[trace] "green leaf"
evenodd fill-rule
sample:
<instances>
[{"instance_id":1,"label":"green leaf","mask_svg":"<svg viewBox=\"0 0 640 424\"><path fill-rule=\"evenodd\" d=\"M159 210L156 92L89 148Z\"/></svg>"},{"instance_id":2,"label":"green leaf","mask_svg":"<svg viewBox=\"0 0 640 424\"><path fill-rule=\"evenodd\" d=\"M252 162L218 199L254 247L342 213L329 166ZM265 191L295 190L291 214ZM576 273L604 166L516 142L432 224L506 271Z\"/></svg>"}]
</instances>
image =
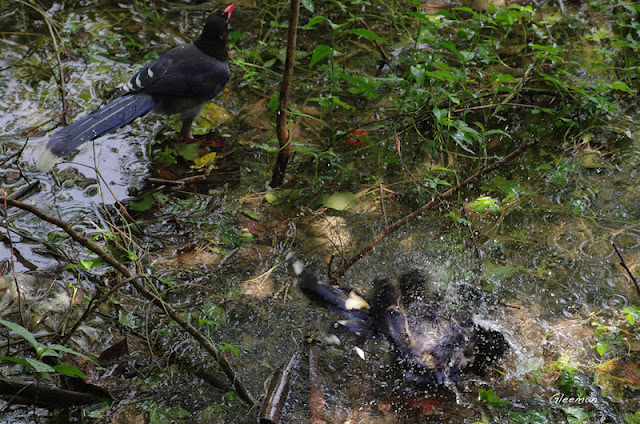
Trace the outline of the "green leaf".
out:
<instances>
[{"instance_id":1,"label":"green leaf","mask_svg":"<svg viewBox=\"0 0 640 424\"><path fill-rule=\"evenodd\" d=\"M179 143L175 147L176 154L180 156L189 161L193 161L199 157L199 147L200 149L199 143Z\"/></svg>"},{"instance_id":2,"label":"green leaf","mask_svg":"<svg viewBox=\"0 0 640 424\"><path fill-rule=\"evenodd\" d=\"M314 49L310 63L309 68L311 68L318 62L327 56L331 53L333 49L330 46L321 44Z\"/></svg>"},{"instance_id":3,"label":"green leaf","mask_svg":"<svg viewBox=\"0 0 640 424\"><path fill-rule=\"evenodd\" d=\"M348 29L341 32L347 33L351 33L371 40L376 41L383 43L387 43L386 42L383 38L371 31L367 29L360 28L357 28L353 29Z\"/></svg>"},{"instance_id":4,"label":"green leaf","mask_svg":"<svg viewBox=\"0 0 640 424\"><path fill-rule=\"evenodd\" d=\"M239 351L242 346L240 345L231 344L226 342L222 342L219 346L220 351L230 350L235 356L239 356Z\"/></svg>"},{"instance_id":5,"label":"green leaf","mask_svg":"<svg viewBox=\"0 0 640 424\"><path fill-rule=\"evenodd\" d=\"M634 94L636 92L630 88L627 84L621 81L617 81L611 84L611 88L614 90L622 91L626 92L630 94Z\"/></svg>"},{"instance_id":6,"label":"green leaf","mask_svg":"<svg viewBox=\"0 0 640 424\"><path fill-rule=\"evenodd\" d=\"M449 117L449 113L447 109L442 109L434 108L433 110L433 114L437 122L441 124L445 125L450 121Z\"/></svg>"},{"instance_id":7,"label":"green leaf","mask_svg":"<svg viewBox=\"0 0 640 424\"><path fill-rule=\"evenodd\" d=\"M55 350L56 351L63 352L80 357L95 364L95 361L94 361L89 357L71 348L62 345L56 344L50 344L52 345L47 345L47 349Z\"/></svg>"},{"instance_id":8,"label":"green leaf","mask_svg":"<svg viewBox=\"0 0 640 424\"><path fill-rule=\"evenodd\" d=\"M155 204L156 200L154 195L155 194L151 193L146 195L141 199L137 201L130 202L128 206L132 210L138 212L143 212L149 210Z\"/></svg>"},{"instance_id":9,"label":"green leaf","mask_svg":"<svg viewBox=\"0 0 640 424\"><path fill-rule=\"evenodd\" d=\"M30 365L25 359L21 357L5 356L0 356L0 360L4 360L16 363L17 364L22 365L26 367L30 367Z\"/></svg>"},{"instance_id":10,"label":"green leaf","mask_svg":"<svg viewBox=\"0 0 640 424\"><path fill-rule=\"evenodd\" d=\"M625 318L630 325L635 325L637 319L640 318L640 308L638 307L626 307L622 309L622 312L626 314Z\"/></svg>"},{"instance_id":11,"label":"green leaf","mask_svg":"<svg viewBox=\"0 0 640 424\"><path fill-rule=\"evenodd\" d=\"M498 214L500 209L499 201L491 196L482 196L466 204L474 212L488 212L492 214Z\"/></svg>"},{"instance_id":12,"label":"green leaf","mask_svg":"<svg viewBox=\"0 0 640 424\"><path fill-rule=\"evenodd\" d=\"M593 414L584 410L582 407L576 406L563 406L562 408L566 414L567 422L570 424L581 424L590 421L590 418Z\"/></svg>"},{"instance_id":13,"label":"green leaf","mask_svg":"<svg viewBox=\"0 0 640 424\"><path fill-rule=\"evenodd\" d=\"M22 326L16 323L9 321L4 320L0 320L0 324L1 324L20 335L34 347L38 353L44 350L44 345L37 341L34 335L28 330Z\"/></svg>"},{"instance_id":14,"label":"green leaf","mask_svg":"<svg viewBox=\"0 0 640 424\"><path fill-rule=\"evenodd\" d=\"M53 367L55 371L61 374L69 377L85 379L86 378L83 372L76 367L72 365L66 364L60 364Z\"/></svg>"},{"instance_id":15,"label":"green leaf","mask_svg":"<svg viewBox=\"0 0 640 424\"><path fill-rule=\"evenodd\" d=\"M326 198L323 202L323 206L332 209L341 211L349 209L357 204L357 200L354 194L350 192L339 192L331 195Z\"/></svg>"},{"instance_id":16,"label":"green leaf","mask_svg":"<svg viewBox=\"0 0 640 424\"><path fill-rule=\"evenodd\" d=\"M321 16L314 16L307 24L300 27L302 29L315 29L315 25L320 22L328 21L327 17Z\"/></svg>"},{"instance_id":17,"label":"green leaf","mask_svg":"<svg viewBox=\"0 0 640 424\"><path fill-rule=\"evenodd\" d=\"M596 345L596 349L599 355L602 356L606 354L610 349L610 343L606 341L598 341Z\"/></svg>"},{"instance_id":18,"label":"green leaf","mask_svg":"<svg viewBox=\"0 0 640 424\"><path fill-rule=\"evenodd\" d=\"M341 100L338 96L331 96L331 99L332 103L333 103L344 108L348 110L353 109L353 106L350 105Z\"/></svg>"},{"instance_id":19,"label":"green leaf","mask_svg":"<svg viewBox=\"0 0 640 424\"><path fill-rule=\"evenodd\" d=\"M303 7L311 13L314 13L314 5L313 0L302 0L301 4L302 2Z\"/></svg>"},{"instance_id":20,"label":"green leaf","mask_svg":"<svg viewBox=\"0 0 640 424\"><path fill-rule=\"evenodd\" d=\"M345 24L334 24L331 20L324 16L315 16L305 25L300 27L300 29L315 29L314 25L315 25L320 22L327 22L332 29L334 30L344 25Z\"/></svg>"},{"instance_id":21,"label":"green leaf","mask_svg":"<svg viewBox=\"0 0 640 424\"><path fill-rule=\"evenodd\" d=\"M32 367L35 372L42 373L55 372L55 369L49 365L37 359L31 358L24 358L27 363Z\"/></svg>"},{"instance_id":22,"label":"green leaf","mask_svg":"<svg viewBox=\"0 0 640 424\"><path fill-rule=\"evenodd\" d=\"M456 47L456 46L453 42L446 40L439 40L438 43L441 46L451 51L458 56L459 59L464 62L465 58Z\"/></svg>"},{"instance_id":23,"label":"green leaf","mask_svg":"<svg viewBox=\"0 0 640 424\"><path fill-rule=\"evenodd\" d=\"M51 347L47 346L46 346L39 356L40 358L44 358L45 357L50 356L58 358L62 358L62 355L58 352L55 350L49 348Z\"/></svg>"},{"instance_id":24,"label":"green leaf","mask_svg":"<svg viewBox=\"0 0 640 424\"><path fill-rule=\"evenodd\" d=\"M134 329L137 328L135 315L125 310L120 310L119 312L118 323L126 327Z\"/></svg>"},{"instance_id":25,"label":"green leaf","mask_svg":"<svg viewBox=\"0 0 640 424\"><path fill-rule=\"evenodd\" d=\"M354 77L347 75L343 73L339 73L338 76L343 79L359 87L364 91L365 95L372 96L376 94L373 88L364 78L358 77Z\"/></svg>"},{"instance_id":26,"label":"green leaf","mask_svg":"<svg viewBox=\"0 0 640 424\"><path fill-rule=\"evenodd\" d=\"M268 103L268 108L272 113L276 113L279 107L280 102L279 98L280 94L279 90L276 90L272 95Z\"/></svg>"},{"instance_id":27,"label":"green leaf","mask_svg":"<svg viewBox=\"0 0 640 424\"><path fill-rule=\"evenodd\" d=\"M510 83L517 83L517 82L516 78L509 74L496 74L498 75L494 75L493 80L499 84Z\"/></svg>"},{"instance_id":28,"label":"green leaf","mask_svg":"<svg viewBox=\"0 0 640 424\"><path fill-rule=\"evenodd\" d=\"M159 25L160 23L156 15L156 13L152 10L141 11L140 15L145 18L152 22L154 24Z\"/></svg>"},{"instance_id":29,"label":"green leaf","mask_svg":"<svg viewBox=\"0 0 640 424\"><path fill-rule=\"evenodd\" d=\"M497 407L498 408L502 408L508 405L510 401L506 399L502 399L498 396L494 395L493 388L486 390L480 389L478 393L478 399L482 401L488 405Z\"/></svg>"},{"instance_id":30,"label":"green leaf","mask_svg":"<svg viewBox=\"0 0 640 424\"><path fill-rule=\"evenodd\" d=\"M38 373L44 373L55 372L55 369L47 364L39 360L32 358L25 358L6 356L2 356L0 359L7 360L27 367Z\"/></svg>"},{"instance_id":31,"label":"green leaf","mask_svg":"<svg viewBox=\"0 0 640 424\"><path fill-rule=\"evenodd\" d=\"M89 270L94 267L106 264L106 262L101 258L92 258L94 259L86 260L80 260L81 265L87 270Z\"/></svg>"},{"instance_id":32,"label":"green leaf","mask_svg":"<svg viewBox=\"0 0 640 424\"><path fill-rule=\"evenodd\" d=\"M418 86L422 87L424 83L425 75L426 70L424 66L419 66L419 67L412 65L410 68L411 73L415 79Z\"/></svg>"}]
</instances>

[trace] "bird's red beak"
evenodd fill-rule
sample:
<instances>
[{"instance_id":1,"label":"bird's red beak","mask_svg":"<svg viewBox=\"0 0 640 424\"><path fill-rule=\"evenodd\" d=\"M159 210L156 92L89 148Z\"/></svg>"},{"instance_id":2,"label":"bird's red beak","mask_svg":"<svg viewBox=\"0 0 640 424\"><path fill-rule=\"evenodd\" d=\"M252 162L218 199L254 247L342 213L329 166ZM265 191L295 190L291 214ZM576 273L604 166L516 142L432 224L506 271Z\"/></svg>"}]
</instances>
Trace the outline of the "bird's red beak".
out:
<instances>
[{"instance_id":1,"label":"bird's red beak","mask_svg":"<svg viewBox=\"0 0 640 424\"><path fill-rule=\"evenodd\" d=\"M231 18L232 12L234 8L234 4L229 4L224 10L225 13L227 13L227 19L229 20Z\"/></svg>"}]
</instances>

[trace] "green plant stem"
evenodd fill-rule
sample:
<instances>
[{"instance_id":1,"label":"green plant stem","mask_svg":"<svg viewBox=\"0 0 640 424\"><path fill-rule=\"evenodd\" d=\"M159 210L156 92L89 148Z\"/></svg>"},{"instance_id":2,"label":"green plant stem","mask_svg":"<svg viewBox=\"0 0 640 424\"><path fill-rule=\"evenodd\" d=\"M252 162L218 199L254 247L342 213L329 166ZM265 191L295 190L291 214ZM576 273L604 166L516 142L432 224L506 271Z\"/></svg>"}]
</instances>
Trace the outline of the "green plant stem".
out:
<instances>
[{"instance_id":1,"label":"green plant stem","mask_svg":"<svg viewBox=\"0 0 640 424\"><path fill-rule=\"evenodd\" d=\"M131 281L131 279L125 279L114 286L97 299L97 294L89 301L89 305L86 309L82 316L76 321L74 325L61 339L60 344L65 345L70 339L78 328L99 305L107 301L111 296L114 293L121 287Z\"/></svg>"},{"instance_id":2,"label":"green plant stem","mask_svg":"<svg viewBox=\"0 0 640 424\"><path fill-rule=\"evenodd\" d=\"M60 54L60 50L57 41L57 37L59 37L51 19L43 8L35 2L22 0L16 0L20 3L32 8L42 16L48 28L56 55L57 62L59 70L59 83L62 107L63 114L62 115L64 125L67 125L66 113L67 109L66 92L62 62Z\"/></svg>"}]
</instances>

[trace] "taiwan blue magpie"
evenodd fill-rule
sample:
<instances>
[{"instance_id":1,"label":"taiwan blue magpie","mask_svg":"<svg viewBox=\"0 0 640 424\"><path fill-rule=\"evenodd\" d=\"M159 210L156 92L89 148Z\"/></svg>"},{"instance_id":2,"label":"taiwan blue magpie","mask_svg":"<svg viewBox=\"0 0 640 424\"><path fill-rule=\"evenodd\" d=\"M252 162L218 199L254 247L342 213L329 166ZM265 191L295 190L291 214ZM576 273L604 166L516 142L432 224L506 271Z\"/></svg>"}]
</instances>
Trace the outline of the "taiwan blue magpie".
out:
<instances>
[{"instance_id":1,"label":"taiwan blue magpie","mask_svg":"<svg viewBox=\"0 0 640 424\"><path fill-rule=\"evenodd\" d=\"M352 290L345 290L321 282L305 268L301 261L297 260L292 265L299 278L299 287L313 301L347 319L336 322L338 327L356 335L356 346L372 338L384 339L389 342L395 359L407 380L421 384L447 385L458 382L461 375L469 373L479 374L507 352L509 346L504 334L486 321L475 319L469 311L456 306L441 290L436 288L426 272L413 270L400 276L397 280L379 279L374 280L372 295L368 298ZM363 349L356 347L358 354L364 358Z\"/></svg>"},{"instance_id":2,"label":"taiwan blue magpie","mask_svg":"<svg viewBox=\"0 0 640 424\"><path fill-rule=\"evenodd\" d=\"M145 66L120 88L114 94L114 101L67 126L55 132L48 142L38 162L38 169L49 170L58 159L66 156L82 144L114 131L153 110L165 114L180 114L182 123L181 134L184 138L192 138L191 126L204 104L212 99L222 91L230 76L227 47L228 39L228 23L235 5L231 4L223 10L212 14L207 19L202 33L194 43L176 47Z\"/></svg>"}]
</instances>

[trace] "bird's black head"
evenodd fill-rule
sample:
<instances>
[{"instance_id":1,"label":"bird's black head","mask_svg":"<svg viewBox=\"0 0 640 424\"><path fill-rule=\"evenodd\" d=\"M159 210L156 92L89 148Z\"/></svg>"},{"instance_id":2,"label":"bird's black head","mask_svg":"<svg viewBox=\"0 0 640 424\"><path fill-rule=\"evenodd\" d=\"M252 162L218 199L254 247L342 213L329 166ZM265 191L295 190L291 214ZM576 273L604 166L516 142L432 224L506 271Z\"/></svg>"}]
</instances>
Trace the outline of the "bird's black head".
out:
<instances>
[{"instance_id":1,"label":"bird's black head","mask_svg":"<svg viewBox=\"0 0 640 424\"><path fill-rule=\"evenodd\" d=\"M223 10L215 12L208 17L200 37L196 40L194 44L207 54L221 60L226 60L228 56L227 49L229 22L234 6L232 3Z\"/></svg>"}]
</instances>

